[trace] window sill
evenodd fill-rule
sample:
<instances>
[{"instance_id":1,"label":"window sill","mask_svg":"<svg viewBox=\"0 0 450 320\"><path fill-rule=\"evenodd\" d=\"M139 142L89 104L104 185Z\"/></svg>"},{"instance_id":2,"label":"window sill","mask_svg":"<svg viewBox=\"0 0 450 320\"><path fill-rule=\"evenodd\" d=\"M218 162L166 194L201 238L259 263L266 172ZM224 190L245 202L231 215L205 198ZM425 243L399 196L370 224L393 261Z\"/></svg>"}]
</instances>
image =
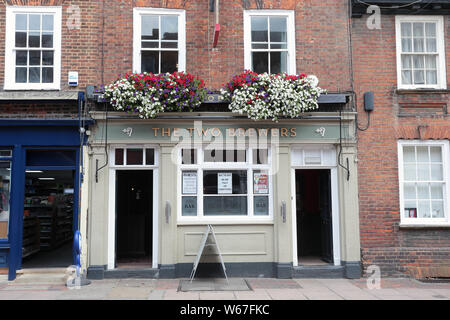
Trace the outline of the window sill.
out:
<instances>
[{"instance_id":1,"label":"window sill","mask_svg":"<svg viewBox=\"0 0 450 320\"><path fill-rule=\"evenodd\" d=\"M427 88L413 88L409 89L403 88L399 88L395 90L395 93L400 95L411 94L441 94L450 93L450 89L446 89L440 88L441 89Z\"/></svg>"},{"instance_id":2,"label":"window sill","mask_svg":"<svg viewBox=\"0 0 450 320\"><path fill-rule=\"evenodd\" d=\"M405 224L400 224L399 227L401 229L440 229L438 228L446 229L450 229L450 223L446 223L422 224L409 224L403 223Z\"/></svg>"}]
</instances>

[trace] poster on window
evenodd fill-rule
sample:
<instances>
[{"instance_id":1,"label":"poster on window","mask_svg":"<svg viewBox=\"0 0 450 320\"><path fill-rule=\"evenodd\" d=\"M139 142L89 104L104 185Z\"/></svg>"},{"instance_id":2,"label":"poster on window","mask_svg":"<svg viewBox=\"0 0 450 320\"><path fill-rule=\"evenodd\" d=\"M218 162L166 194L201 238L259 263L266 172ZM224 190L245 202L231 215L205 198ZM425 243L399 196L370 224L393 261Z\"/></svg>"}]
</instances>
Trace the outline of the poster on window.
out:
<instances>
[{"instance_id":1,"label":"poster on window","mask_svg":"<svg viewBox=\"0 0 450 320\"><path fill-rule=\"evenodd\" d=\"M182 185L182 193L185 194L197 194L197 173L195 172L183 172Z\"/></svg>"},{"instance_id":2,"label":"poster on window","mask_svg":"<svg viewBox=\"0 0 450 320\"><path fill-rule=\"evenodd\" d=\"M269 193L268 184L268 175L263 173L254 173L254 194L267 194Z\"/></svg>"},{"instance_id":3,"label":"poster on window","mask_svg":"<svg viewBox=\"0 0 450 320\"><path fill-rule=\"evenodd\" d=\"M232 173L218 173L218 180L217 178L218 184L218 194L232 194Z\"/></svg>"}]
</instances>

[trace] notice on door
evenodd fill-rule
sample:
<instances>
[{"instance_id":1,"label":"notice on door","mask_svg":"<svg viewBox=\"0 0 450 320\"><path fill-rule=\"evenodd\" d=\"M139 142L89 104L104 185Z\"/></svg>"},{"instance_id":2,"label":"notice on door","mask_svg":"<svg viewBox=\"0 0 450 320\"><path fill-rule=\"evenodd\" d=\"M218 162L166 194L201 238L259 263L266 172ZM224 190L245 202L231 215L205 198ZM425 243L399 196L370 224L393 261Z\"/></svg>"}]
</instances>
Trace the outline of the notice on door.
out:
<instances>
[{"instance_id":1,"label":"notice on door","mask_svg":"<svg viewBox=\"0 0 450 320\"><path fill-rule=\"evenodd\" d=\"M182 193L185 194L197 194L197 173L195 172L183 172L182 183Z\"/></svg>"},{"instance_id":2,"label":"notice on door","mask_svg":"<svg viewBox=\"0 0 450 320\"><path fill-rule=\"evenodd\" d=\"M267 194L269 193L268 186L268 176L267 174L259 173L254 173L254 194Z\"/></svg>"},{"instance_id":3,"label":"notice on door","mask_svg":"<svg viewBox=\"0 0 450 320\"><path fill-rule=\"evenodd\" d=\"M232 173L218 173L218 180L217 178L218 184L218 194L232 194Z\"/></svg>"}]
</instances>

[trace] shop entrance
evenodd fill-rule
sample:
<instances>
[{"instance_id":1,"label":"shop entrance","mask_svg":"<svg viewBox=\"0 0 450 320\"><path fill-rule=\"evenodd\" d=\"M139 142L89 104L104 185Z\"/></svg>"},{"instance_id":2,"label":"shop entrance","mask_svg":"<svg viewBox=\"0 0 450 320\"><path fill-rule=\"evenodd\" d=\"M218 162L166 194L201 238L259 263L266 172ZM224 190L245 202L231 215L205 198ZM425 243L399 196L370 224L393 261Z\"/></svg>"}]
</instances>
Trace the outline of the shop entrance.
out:
<instances>
[{"instance_id":1,"label":"shop entrance","mask_svg":"<svg viewBox=\"0 0 450 320\"><path fill-rule=\"evenodd\" d=\"M331 187L331 170L327 169L306 169L304 170L295 170L296 219L297 235L297 256L299 265L316 265L333 263L333 245L332 222Z\"/></svg>"},{"instance_id":2,"label":"shop entrance","mask_svg":"<svg viewBox=\"0 0 450 320\"><path fill-rule=\"evenodd\" d=\"M153 170L116 170L116 260L115 264L117 268L151 268L152 264L153 230Z\"/></svg>"},{"instance_id":3,"label":"shop entrance","mask_svg":"<svg viewBox=\"0 0 450 320\"><path fill-rule=\"evenodd\" d=\"M58 267L65 268L71 265L72 261L74 206L74 196L75 170L40 170L34 169L25 171L25 193L22 242L22 268L45 268Z\"/></svg>"}]
</instances>

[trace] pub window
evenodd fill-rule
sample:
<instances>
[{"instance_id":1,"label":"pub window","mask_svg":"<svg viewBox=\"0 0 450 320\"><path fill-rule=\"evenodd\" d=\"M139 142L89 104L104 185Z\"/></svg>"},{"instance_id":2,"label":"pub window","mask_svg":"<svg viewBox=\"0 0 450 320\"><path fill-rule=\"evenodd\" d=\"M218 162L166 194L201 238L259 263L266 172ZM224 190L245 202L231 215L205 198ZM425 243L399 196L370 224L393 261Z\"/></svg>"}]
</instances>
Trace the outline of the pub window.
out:
<instances>
[{"instance_id":1,"label":"pub window","mask_svg":"<svg viewBox=\"0 0 450 320\"><path fill-rule=\"evenodd\" d=\"M6 89L59 89L61 44L61 8L49 7L50 8L38 7L34 8L24 7L7 7L7 12L5 64L5 85Z\"/></svg>"},{"instance_id":2,"label":"pub window","mask_svg":"<svg viewBox=\"0 0 450 320\"><path fill-rule=\"evenodd\" d=\"M257 11L249 10L244 12L245 46L245 68L253 71L257 73L262 73L266 72L271 74L284 73L295 74L295 58L294 27L293 23L294 19L292 12L288 11L268 10L259 10Z\"/></svg>"},{"instance_id":3,"label":"pub window","mask_svg":"<svg viewBox=\"0 0 450 320\"><path fill-rule=\"evenodd\" d=\"M151 166L155 165L155 148L150 148L134 147L130 146L131 147L117 147L112 151L113 158L112 162L114 166Z\"/></svg>"},{"instance_id":4,"label":"pub window","mask_svg":"<svg viewBox=\"0 0 450 320\"><path fill-rule=\"evenodd\" d=\"M405 224L411 223L430 224L435 223L448 224L449 216L449 203L448 199L449 195L449 180L448 175L449 165L448 161L449 157L449 145L448 141L438 142L425 142L421 141L413 142L399 142L399 164L401 211L401 221Z\"/></svg>"},{"instance_id":5,"label":"pub window","mask_svg":"<svg viewBox=\"0 0 450 320\"><path fill-rule=\"evenodd\" d=\"M135 23L135 42L134 69L138 72L147 72L155 74L164 73L172 73L176 71L183 71L185 63L185 25L184 11L182 10L135 8L134 25Z\"/></svg>"},{"instance_id":6,"label":"pub window","mask_svg":"<svg viewBox=\"0 0 450 320\"><path fill-rule=\"evenodd\" d=\"M248 148L243 149L217 148L212 149L207 147L203 148L199 147L195 149L182 149L180 154L181 212L181 217L191 219L216 218L221 219L238 218L269 218L271 214L271 183L269 165L270 165L269 150Z\"/></svg>"}]
</instances>

